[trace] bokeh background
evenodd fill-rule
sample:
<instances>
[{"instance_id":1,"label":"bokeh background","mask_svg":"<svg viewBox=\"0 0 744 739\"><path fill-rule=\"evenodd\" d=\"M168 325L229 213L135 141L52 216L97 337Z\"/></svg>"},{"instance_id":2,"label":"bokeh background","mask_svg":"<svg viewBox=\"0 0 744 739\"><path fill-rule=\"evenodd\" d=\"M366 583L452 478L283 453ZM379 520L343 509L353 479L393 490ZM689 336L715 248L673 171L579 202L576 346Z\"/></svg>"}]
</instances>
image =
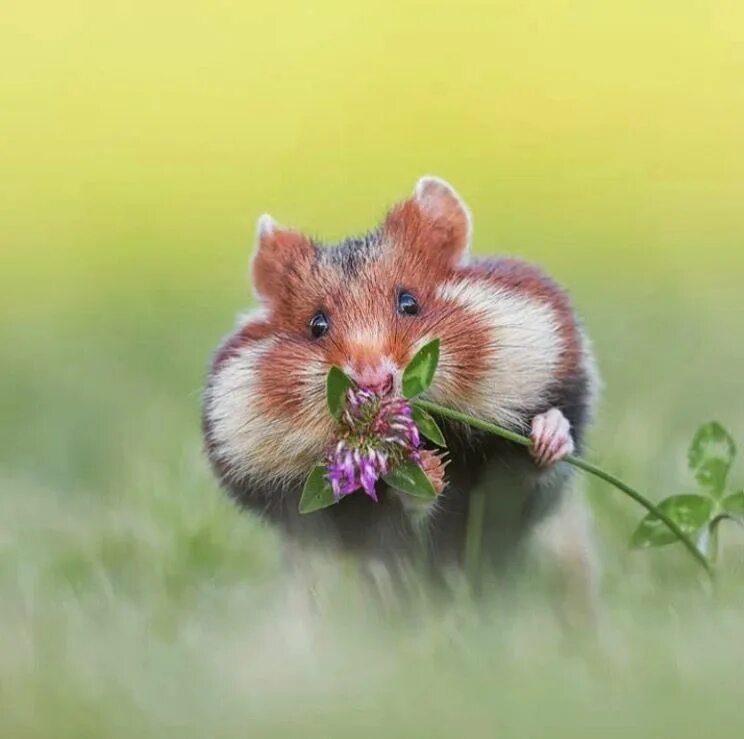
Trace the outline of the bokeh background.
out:
<instances>
[{"instance_id":1,"label":"bokeh background","mask_svg":"<svg viewBox=\"0 0 744 739\"><path fill-rule=\"evenodd\" d=\"M589 485L604 558L604 620L597 633L569 637L540 589L445 607L423 600L394 616L368 603L348 562L328 567L319 614L292 600L274 535L222 499L201 456L198 424L200 387L210 352L252 297L246 278L255 221L262 212L328 240L369 228L427 172L450 180L473 208L477 253L511 253L539 262L569 288L594 340L607 387L589 447L592 457L657 498L692 489L685 451L697 424L715 418L744 440L744 5L734 0L657 2L405 0L291 2L32 0L3 4L0 26L0 736L338 736L567 735L742 736L740 698L744 675L741 549L731 542L717 596L711 597L680 550L629 554L625 542L641 512L607 486ZM737 463L731 484L744 485L744 469Z\"/></svg>"}]
</instances>

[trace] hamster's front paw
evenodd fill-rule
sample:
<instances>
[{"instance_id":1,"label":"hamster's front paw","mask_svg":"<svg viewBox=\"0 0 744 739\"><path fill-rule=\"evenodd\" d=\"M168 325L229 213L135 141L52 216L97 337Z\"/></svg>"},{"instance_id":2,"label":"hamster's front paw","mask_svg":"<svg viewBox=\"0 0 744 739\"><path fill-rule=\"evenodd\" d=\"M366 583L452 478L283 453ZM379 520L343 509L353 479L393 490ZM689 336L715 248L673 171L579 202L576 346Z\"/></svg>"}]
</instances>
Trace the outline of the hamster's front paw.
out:
<instances>
[{"instance_id":1,"label":"hamster's front paw","mask_svg":"<svg viewBox=\"0 0 744 739\"><path fill-rule=\"evenodd\" d=\"M574 451L574 443L571 433L569 421L558 408L552 408L547 412L533 417L531 428L531 438L533 445L530 451L537 464L542 467L550 466L556 463Z\"/></svg>"}]
</instances>

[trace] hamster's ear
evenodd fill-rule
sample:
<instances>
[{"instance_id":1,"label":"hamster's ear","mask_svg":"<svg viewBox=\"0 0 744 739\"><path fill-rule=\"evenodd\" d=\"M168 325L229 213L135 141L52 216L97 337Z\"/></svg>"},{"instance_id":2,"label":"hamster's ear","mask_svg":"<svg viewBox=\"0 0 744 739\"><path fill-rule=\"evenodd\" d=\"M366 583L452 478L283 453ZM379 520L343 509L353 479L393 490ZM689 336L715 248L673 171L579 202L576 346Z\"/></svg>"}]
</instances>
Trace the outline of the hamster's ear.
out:
<instances>
[{"instance_id":1,"label":"hamster's ear","mask_svg":"<svg viewBox=\"0 0 744 739\"><path fill-rule=\"evenodd\" d=\"M385 231L395 243L406 249L415 249L426 253L426 257L450 265L456 263L467 253L471 236L471 218L468 208L451 186L441 178L426 176L418 180L412 197L395 207L389 215L385 223Z\"/></svg>"},{"instance_id":2,"label":"hamster's ear","mask_svg":"<svg viewBox=\"0 0 744 739\"><path fill-rule=\"evenodd\" d=\"M310 240L301 233L281 227L271 216L264 214L258 219L256 235L256 249L252 262L252 279L257 297L266 303L281 296L288 282L292 282L291 276L300 273L305 267L309 270L316 249Z\"/></svg>"}]
</instances>

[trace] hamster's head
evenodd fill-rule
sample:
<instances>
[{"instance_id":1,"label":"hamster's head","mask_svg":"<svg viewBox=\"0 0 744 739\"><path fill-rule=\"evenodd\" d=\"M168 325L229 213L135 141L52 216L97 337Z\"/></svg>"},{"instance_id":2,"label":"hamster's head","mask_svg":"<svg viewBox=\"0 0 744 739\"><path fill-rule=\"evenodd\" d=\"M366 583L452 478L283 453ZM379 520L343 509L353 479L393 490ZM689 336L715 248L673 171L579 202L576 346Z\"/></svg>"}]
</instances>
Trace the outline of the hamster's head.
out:
<instances>
[{"instance_id":1,"label":"hamster's head","mask_svg":"<svg viewBox=\"0 0 744 739\"><path fill-rule=\"evenodd\" d=\"M419 348L436 337L441 340L440 364L428 397L455 407L477 408L489 367L493 325L489 294L474 278L466 262L471 230L469 211L452 188L441 180L427 176L418 182L412 196L393 208L379 227L363 237L349 239L337 246L322 246L299 232L281 227L267 215L259 218L256 251L252 264L252 280L260 309L247 317L217 353L205 395L204 418L207 448L217 469L228 479L292 480L305 475L326 449L335 431L325 401L325 380L330 366L338 366L359 384L381 393L398 393L404 368Z\"/></svg>"}]
</instances>

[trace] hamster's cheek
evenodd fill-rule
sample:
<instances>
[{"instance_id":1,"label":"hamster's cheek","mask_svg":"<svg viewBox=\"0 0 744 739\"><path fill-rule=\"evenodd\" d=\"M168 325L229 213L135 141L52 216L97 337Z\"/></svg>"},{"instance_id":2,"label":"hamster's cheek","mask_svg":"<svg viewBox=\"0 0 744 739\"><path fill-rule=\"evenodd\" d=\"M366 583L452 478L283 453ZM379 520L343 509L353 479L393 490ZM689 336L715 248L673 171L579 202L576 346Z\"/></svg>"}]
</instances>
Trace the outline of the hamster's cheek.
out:
<instances>
[{"instance_id":1,"label":"hamster's cheek","mask_svg":"<svg viewBox=\"0 0 744 739\"><path fill-rule=\"evenodd\" d=\"M281 422L291 423L293 428L300 429L309 436L327 438L333 430L325 399L326 376L330 366L319 343L303 338L278 336L261 358L258 366L260 406L266 415Z\"/></svg>"},{"instance_id":2,"label":"hamster's cheek","mask_svg":"<svg viewBox=\"0 0 744 739\"><path fill-rule=\"evenodd\" d=\"M443 303L428 319L424 331L427 340L440 338L440 358L438 368L431 391L432 398L442 403L459 407L470 407L477 399L483 379L489 371L489 365L493 360L492 336L488 322L484 315L455 304Z\"/></svg>"},{"instance_id":3,"label":"hamster's cheek","mask_svg":"<svg viewBox=\"0 0 744 739\"><path fill-rule=\"evenodd\" d=\"M230 469L233 478L249 477L259 480L276 480L302 477L323 454L332 435L332 422L325 403L325 369L322 357L316 349L298 340L282 336L273 336L238 353L223 364L211 387L208 402L208 420L210 427L210 437L215 456Z\"/></svg>"},{"instance_id":4,"label":"hamster's cheek","mask_svg":"<svg viewBox=\"0 0 744 739\"><path fill-rule=\"evenodd\" d=\"M547 401L551 386L557 375L564 347L555 310L549 303L522 290L508 289L492 284L488 280L471 277L450 281L439 288L441 300L452 305L448 318L442 322L442 367L449 381L441 391L451 397L441 397L442 402L454 402L461 408L500 424L516 428L524 427L525 409L540 407Z\"/></svg>"}]
</instances>

